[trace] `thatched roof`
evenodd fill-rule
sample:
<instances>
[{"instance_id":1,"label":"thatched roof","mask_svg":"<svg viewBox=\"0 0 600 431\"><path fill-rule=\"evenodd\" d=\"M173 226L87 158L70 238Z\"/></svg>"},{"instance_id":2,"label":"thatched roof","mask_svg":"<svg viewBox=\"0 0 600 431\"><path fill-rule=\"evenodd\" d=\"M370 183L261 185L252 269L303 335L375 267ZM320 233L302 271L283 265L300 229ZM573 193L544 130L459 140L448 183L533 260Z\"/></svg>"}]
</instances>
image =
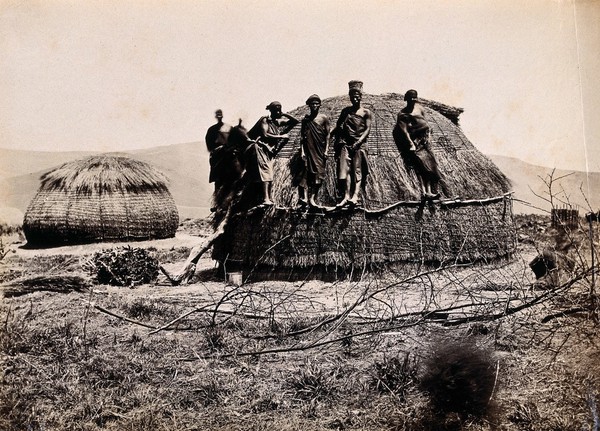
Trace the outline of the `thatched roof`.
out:
<instances>
[{"instance_id":1,"label":"thatched roof","mask_svg":"<svg viewBox=\"0 0 600 431\"><path fill-rule=\"evenodd\" d=\"M431 149L435 156L447 187L446 197L459 197L463 199L484 199L503 195L511 190L510 181L496 166L469 141L457 124L462 109L448 106L438 102L421 99L431 128ZM368 181L365 197L365 205L374 208L390 205L400 200L420 200L420 191L418 181L413 171L406 166L394 142L392 133L398 112L406 105L401 94L390 93L379 95L364 94L362 105L372 111L374 119L367 146L371 162L371 175ZM285 206L293 206L295 191L288 187L291 181L288 164L283 162L297 152L300 144L299 125L291 133L290 141L280 154L276 165L280 179L274 182L274 194L278 204ZM323 99L321 112L329 116L334 125L342 109L350 104L347 95ZM329 173L326 183L321 192L321 200L327 203L333 203L336 183L334 165L333 148L330 148ZM292 110L291 114L300 119L308 112L308 107L304 106Z\"/></svg>"},{"instance_id":2,"label":"thatched roof","mask_svg":"<svg viewBox=\"0 0 600 431\"><path fill-rule=\"evenodd\" d=\"M70 190L85 194L89 194L95 191L113 193L118 191L137 192L148 190L167 191L167 179L162 173L146 163L122 156L106 155L99 155L86 158L66 163L45 174L40 178L41 182L40 191L63 191Z\"/></svg>"},{"instance_id":3,"label":"thatched roof","mask_svg":"<svg viewBox=\"0 0 600 431\"><path fill-rule=\"evenodd\" d=\"M173 198L168 190L166 177L149 164L125 157L110 155L99 155L66 163L43 175L39 190L29 205L24 218L23 229L29 244L36 245L49 245L119 240L136 240L174 237L179 221L179 217Z\"/></svg>"}]
</instances>

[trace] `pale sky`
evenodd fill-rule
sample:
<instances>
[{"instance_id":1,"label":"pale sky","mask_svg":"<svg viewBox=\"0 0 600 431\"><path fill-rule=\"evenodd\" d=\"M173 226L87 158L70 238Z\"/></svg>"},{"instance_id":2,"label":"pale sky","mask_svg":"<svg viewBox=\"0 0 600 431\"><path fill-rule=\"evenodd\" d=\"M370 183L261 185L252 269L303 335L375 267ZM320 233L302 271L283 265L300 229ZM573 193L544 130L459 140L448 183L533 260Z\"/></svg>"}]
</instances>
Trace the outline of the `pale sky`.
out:
<instances>
[{"instance_id":1,"label":"pale sky","mask_svg":"<svg viewBox=\"0 0 600 431\"><path fill-rule=\"evenodd\" d=\"M422 97L464 108L460 122L468 138L484 153L515 157L536 164L567 169L600 170L600 0L516 0L390 1L386 0L222 1L132 1L0 0L0 148L39 150L92 150L109 151L141 148L203 140L206 128L214 122L214 109L223 108L226 122L234 123L241 117L248 126L255 122L271 100L281 100L284 110L301 106L308 95L316 92L323 98L346 94L349 79L364 80L364 92L376 94L417 89Z\"/></svg>"}]
</instances>

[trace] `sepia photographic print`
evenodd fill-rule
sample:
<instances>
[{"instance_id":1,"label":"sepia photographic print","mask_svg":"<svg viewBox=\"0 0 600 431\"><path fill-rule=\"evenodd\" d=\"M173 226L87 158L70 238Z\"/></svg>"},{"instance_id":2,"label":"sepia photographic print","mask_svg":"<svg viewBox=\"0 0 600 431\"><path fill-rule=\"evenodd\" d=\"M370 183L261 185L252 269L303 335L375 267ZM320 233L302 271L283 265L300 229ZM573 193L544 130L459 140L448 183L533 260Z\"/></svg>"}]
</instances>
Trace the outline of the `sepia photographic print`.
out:
<instances>
[{"instance_id":1,"label":"sepia photographic print","mask_svg":"<svg viewBox=\"0 0 600 431\"><path fill-rule=\"evenodd\" d=\"M0 429L13 431L88 430L283 430L399 430L563 431L600 430L600 236L600 0L436 0L308 1L224 0L27 1L3 0L0 11Z\"/></svg>"}]
</instances>

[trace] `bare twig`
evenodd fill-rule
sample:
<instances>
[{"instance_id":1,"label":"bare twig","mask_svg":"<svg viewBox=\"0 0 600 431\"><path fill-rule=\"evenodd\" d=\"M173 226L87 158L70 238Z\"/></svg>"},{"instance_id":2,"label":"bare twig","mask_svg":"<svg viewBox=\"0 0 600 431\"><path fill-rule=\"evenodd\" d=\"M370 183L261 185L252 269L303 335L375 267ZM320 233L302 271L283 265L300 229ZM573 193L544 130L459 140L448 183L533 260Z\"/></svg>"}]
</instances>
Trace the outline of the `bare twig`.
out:
<instances>
[{"instance_id":1,"label":"bare twig","mask_svg":"<svg viewBox=\"0 0 600 431\"><path fill-rule=\"evenodd\" d=\"M116 318L141 326L153 329L156 329L156 327L143 322L138 321L118 314L104 308L96 304L90 304L96 309L99 311L109 315Z\"/></svg>"}]
</instances>

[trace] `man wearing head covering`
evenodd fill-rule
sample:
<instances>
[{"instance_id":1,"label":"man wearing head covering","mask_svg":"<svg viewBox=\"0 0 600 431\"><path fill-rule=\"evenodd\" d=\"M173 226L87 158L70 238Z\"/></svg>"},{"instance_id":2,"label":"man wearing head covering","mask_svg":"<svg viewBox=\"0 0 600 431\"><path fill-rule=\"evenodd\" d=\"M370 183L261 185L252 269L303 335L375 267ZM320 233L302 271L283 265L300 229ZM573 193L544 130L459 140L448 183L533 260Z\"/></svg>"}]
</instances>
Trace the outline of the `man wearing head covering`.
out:
<instances>
[{"instance_id":1,"label":"man wearing head covering","mask_svg":"<svg viewBox=\"0 0 600 431\"><path fill-rule=\"evenodd\" d=\"M423 199L435 199L440 197L438 186L442 180L436 160L430 148L430 127L425 118L424 108L417 102L418 95L416 90L408 90L404 97L407 104L397 116L397 122L393 131L393 136L400 152L407 164L413 168L418 178Z\"/></svg>"},{"instance_id":2,"label":"man wearing head covering","mask_svg":"<svg viewBox=\"0 0 600 431\"><path fill-rule=\"evenodd\" d=\"M231 126L223 122L223 113L221 109L215 110L215 116L217 123L211 126L207 131L205 138L207 149L210 154L209 162L210 166L209 182L215 182L215 190L217 190L225 179L226 173L230 166L226 166L228 159L225 155L225 147L231 130Z\"/></svg>"},{"instance_id":3,"label":"man wearing head covering","mask_svg":"<svg viewBox=\"0 0 600 431\"><path fill-rule=\"evenodd\" d=\"M363 82L359 81L349 81L349 97L352 105L343 109L333 132L336 138L335 149L338 166L338 177L340 188L344 190L343 199L338 204L339 208L348 205L353 206L357 205L360 195L361 189L364 189L368 173L367 140L371 129L372 117L371 111L361 106Z\"/></svg>"},{"instance_id":4,"label":"man wearing head covering","mask_svg":"<svg viewBox=\"0 0 600 431\"><path fill-rule=\"evenodd\" d=\"M304 176L300 182L299 193L299 201L301 205L309 205L313 207L320 207L315 200L322 182L325 178L326 159L329 145L330 129L330 123L329 119L326 115L319 113L321 105L321 100L318 95L313 94L305 101L311 111L303 119L301 123L301 156L304 162Z\"/></svg>"},{"instance_id":5,"label":"man wearing head covering","mask_svg":"<svg viewBox=\"0 0 600 431\"><path fill-rule=\"evenodd\" d=\"M273 176L273 159L275 156L289 140L289 131L300 122L287 113L282 113L282 108L281 103L275 101L268 104L266 108L271 114L262 117L248 133L249 138L257 142L250 146L248 158L246 166L246 174L251 181L262 183L263 197L263 205L273 205L272 194L271 196Z\"/></svg>"}]
</instances>

